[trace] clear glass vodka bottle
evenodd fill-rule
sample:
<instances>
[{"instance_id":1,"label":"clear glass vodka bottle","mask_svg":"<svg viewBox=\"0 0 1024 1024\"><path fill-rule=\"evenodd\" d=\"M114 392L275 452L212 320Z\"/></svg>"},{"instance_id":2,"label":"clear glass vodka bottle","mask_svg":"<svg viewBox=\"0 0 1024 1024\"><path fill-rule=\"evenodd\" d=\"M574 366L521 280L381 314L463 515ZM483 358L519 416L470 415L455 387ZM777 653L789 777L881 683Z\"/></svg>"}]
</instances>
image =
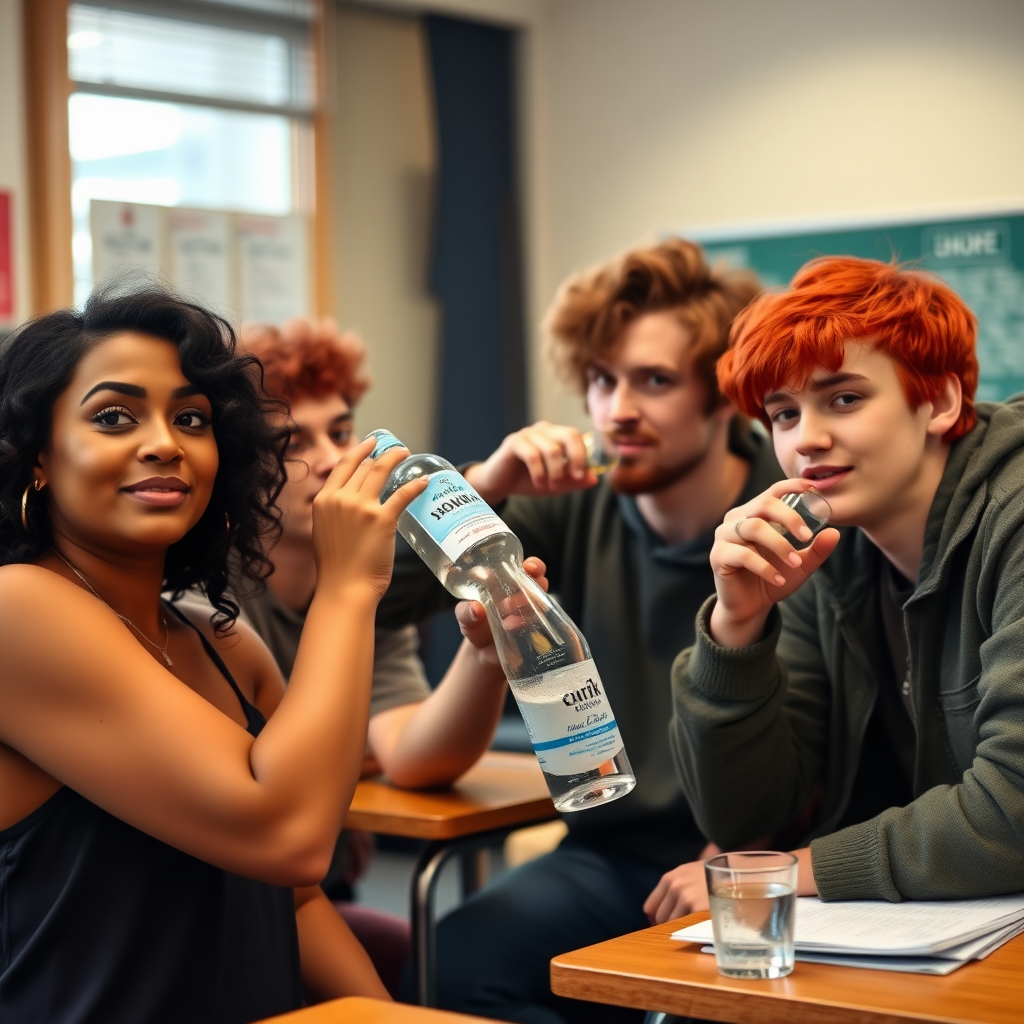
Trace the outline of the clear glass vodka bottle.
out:
<instances>
[{"instance_id":1,"label":"clear glass vodka bottle","mask_svg":"<svg viewBox=\"0 0 1024 1024\"><path fill-rule=\"evenodd\" d=\"M567 615L522 568L523 550L519 540L450 463L436 455L418 454L405 459L393 471L380 495L382 503L403 484L427 474L431 486L400 515L398 529L448 591L461 599L477 599L486 610L501 664L521 712L557 810L577 811L617 799L634 789L635 781L613 714L586 640ZM379 429L369 434L378 440L372 457L401 444L391 433Z\"/></svg>"}]
</instances>

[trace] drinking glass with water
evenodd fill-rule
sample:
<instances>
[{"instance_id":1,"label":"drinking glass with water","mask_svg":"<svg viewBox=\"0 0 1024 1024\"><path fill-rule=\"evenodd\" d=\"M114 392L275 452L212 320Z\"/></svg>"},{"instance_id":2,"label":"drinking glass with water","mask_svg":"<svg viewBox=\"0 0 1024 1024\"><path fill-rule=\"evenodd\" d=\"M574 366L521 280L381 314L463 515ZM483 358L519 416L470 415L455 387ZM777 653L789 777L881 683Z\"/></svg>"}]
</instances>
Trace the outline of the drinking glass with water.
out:
<instances>
[{"instance_id":1,"label":"drinking glass with water","mask_svg":"<svg viewBox=\"0 0 1024 1024\"><path fill-rule=\"evenodd\" d=\"M751 851L717 855L704 861L715 943L715 952L719 973L734 978L780 978L792 973L794 962L795 897L797 884L797 859L793 854L767 851Z\"/></svg>"}]
</instances>

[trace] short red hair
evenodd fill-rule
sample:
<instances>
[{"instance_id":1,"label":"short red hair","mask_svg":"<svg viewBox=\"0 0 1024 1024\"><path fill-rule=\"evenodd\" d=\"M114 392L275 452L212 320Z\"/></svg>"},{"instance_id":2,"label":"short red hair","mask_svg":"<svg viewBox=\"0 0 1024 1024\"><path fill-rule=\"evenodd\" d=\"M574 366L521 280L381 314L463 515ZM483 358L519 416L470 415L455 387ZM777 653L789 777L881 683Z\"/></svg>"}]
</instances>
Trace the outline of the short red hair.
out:
<instances>
[{"instance_id":1,"label":"short red hair","mask_svg":"<svg viewBox=\"0 0 1024 1024\"><path fill-rule=\"evenodd\" d=\"M251 323L243 325L240 332L241 345L260 360L264 370L264 388L270 395L291 404L303 398L320 398L334 394L341 395L350 407L354 406L369 385L369 379L358 372L366 354L365 346L355 333L340 332L332 319L326 318L317 321L305 318L292 318L279 327L266 324Z\"/></svg>"},{"instance_id":2,"label":"short red hair","mask_svg":"<svg viewBox=\"0 0 1024 1024\"><path fill-rule=\"evenodd\" d=\"M850 257L825 257L810 261L796 273L787 292L763 294L738 315L732 327L729 349L717 364L719 387L745 414L758 417L771 429L764 408L764 397L780 387L803 383L818 366L835 373L842 365L846 341L867 340L895 362L897 374L911 409L940 396L947 375L959 377L963 395L960 418L943 437L949 443L969 432L978 420L973 401L978 381L978 363L975 348L977 321L962 300L938 278L892 264Z\"/></svg>"}]
</instances>

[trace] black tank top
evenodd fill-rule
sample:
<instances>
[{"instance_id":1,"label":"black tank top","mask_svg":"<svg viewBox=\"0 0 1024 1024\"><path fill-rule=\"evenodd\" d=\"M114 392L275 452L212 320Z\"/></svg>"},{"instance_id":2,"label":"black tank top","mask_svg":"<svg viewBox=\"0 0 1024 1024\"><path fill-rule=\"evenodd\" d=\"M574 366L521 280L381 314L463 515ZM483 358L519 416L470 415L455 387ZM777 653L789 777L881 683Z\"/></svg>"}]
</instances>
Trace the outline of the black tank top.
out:
<instances>
[{"instance_id":1,"label":"black tank top","mask_svg":"<svg viewBox=\"0 0 1024 1024\"><path fill-rule=\"evenodd\" d=\"M293 891L226 872L155 839L105 812L66 786L20 822L0 832L0 1023L20 1024L242 1024L298 1008L302 1004ZM265 725L261 712L247 701L212 645L197 629L205 649L239 698L253 737Z\"/></svg>"}]
</instances>

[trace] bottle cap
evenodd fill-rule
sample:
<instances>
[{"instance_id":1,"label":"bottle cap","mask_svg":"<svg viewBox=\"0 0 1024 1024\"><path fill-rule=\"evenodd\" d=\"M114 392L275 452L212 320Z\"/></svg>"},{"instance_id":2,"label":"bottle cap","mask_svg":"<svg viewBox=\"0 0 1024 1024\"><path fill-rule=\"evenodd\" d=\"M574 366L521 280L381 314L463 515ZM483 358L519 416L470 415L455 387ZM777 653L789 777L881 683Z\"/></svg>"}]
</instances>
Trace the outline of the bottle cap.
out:
<instances>
[{"instance_id":1,"label":"bottle cap","mask_svg":"<svg viewBox=\"0 0 1024 1024\"><path fill-rule=\"evenodd\" d=\"M374 449L370 454L371 458L376 459L392 448L397 447L406 447L396 436L386 429L377 429L368 433L363 440L371 437L375 438L376 442Z\"/></svg>"}]
</instances>

